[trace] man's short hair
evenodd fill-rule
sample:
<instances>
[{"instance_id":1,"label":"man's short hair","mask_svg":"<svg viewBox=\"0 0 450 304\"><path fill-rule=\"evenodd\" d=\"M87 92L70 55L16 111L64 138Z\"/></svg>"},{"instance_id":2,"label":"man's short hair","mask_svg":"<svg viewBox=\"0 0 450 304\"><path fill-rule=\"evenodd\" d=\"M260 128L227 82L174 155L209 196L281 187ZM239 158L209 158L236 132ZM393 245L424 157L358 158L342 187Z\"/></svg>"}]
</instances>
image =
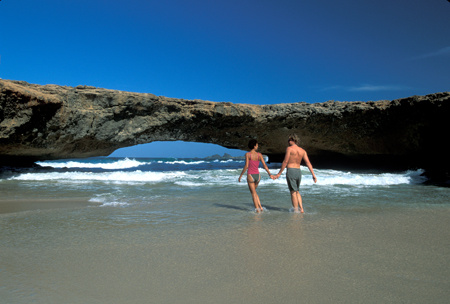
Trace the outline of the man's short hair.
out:
<instances>
[{"instance_id":1,"label":"man's short hair","mask_svg":"<svg viewBox=\"0 0 450 304\"><path fill-rule=\"evenodd\" d=\"M296 143L294 144L299 144L300 141L298 136L297 135L293 133L294 134L290 134L289 137L288 141L289 139L289 141L293 141Z\"/></svg>"}]
</instances>

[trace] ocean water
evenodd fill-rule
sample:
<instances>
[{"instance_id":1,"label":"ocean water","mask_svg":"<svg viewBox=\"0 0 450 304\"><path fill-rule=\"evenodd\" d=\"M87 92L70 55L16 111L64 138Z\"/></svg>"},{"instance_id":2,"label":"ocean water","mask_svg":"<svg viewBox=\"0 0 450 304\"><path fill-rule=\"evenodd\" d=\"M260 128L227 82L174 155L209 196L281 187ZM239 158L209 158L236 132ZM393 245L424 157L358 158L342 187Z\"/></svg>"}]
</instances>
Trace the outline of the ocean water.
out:
<instances>
[{"instance_id":1,"label":"ocean water","mask_svg":"<svg viewBox=\"0 0 450 304\"><path fill-rule=\"evenodd\" d=\"M4 175L0 180L0 303L274 303L280 301L297 304L300 296L308 303L394 303L400 301L411 303L440 303L449 297L450 211L450 189L428 185L421 169L401 172L351 172L326 169L314 169L319 182L314 184L307 168L302 167L303 176L301 190L305 214L293 213L284 175L274 182L263 170L258 192L265 213L255 213L246 181L237 182L245 162L234 159L200 159L110 158L106 157L37 162L42 167ZM275 175L281 166L278 162L268 166Z\"/></svg>"},{"instance_id":2,"label":"ocean water","mask_svg":"<svg viewBox=\"0 0 450 304\"><path fill-rule=\"evenodd\" d=\"M92 158L57 161L36 162L43 168L18 174L0 181L3 199L64 199L80 198L85 199L94 206L103 208L108 207L124 211L133 210L137 213L161 213L167 216L161 218L162 222L177 222L176 217L183 215L186 219L208 221L212 220L227 208L236 210L252 212L253 206L245 178L239 183L238 178L245 162L241 160L175 159ZM315 169L319 181L315 185L307 168L302 166L303 176L301 190L306 209L309 214L325 214L336 212L378 211L382 208L429 208L435 206L447 205L448 200L443 199L448 193L449 189L425 186L426 178L422 176L423 170L390 173L380 172L351 172L319 169ZM262 169L262 180L258 189L260 198L268 213L289 212L291 205L284 174L278 180L272 181ZM269 164L272 173L276 174L280 167L279 163Z\"/></svg>"}]
</instances>

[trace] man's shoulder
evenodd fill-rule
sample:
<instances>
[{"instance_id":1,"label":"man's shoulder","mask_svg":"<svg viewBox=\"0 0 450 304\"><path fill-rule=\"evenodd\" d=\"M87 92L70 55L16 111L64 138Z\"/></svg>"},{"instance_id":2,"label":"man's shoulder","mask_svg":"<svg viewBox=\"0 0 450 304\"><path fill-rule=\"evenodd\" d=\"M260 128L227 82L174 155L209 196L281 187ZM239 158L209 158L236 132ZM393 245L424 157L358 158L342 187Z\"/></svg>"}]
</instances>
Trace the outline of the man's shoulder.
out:
<instances>
[{"instance_id":1,"label":"man's shoulder","mask_svg":"<svg viewBox=\"0 0 450 304\"><path fill-rule=\"evenodd\" d=\"M296 147L293 147L295 151L296 152L300 154L303 154L307 152L302 148L298 146L294 146Z\"/></svg>"},{"instance_id":2,"label":"man's shoulder","mask_svg":"<svg viewBox=\"0 0 450 304\"><path fill-rule=\"evenodd\" d=\"M302 148L297 145L291 145L293 146L288 146L288 149L295 150L304 150Z\"/></svg>"}]
</instances>

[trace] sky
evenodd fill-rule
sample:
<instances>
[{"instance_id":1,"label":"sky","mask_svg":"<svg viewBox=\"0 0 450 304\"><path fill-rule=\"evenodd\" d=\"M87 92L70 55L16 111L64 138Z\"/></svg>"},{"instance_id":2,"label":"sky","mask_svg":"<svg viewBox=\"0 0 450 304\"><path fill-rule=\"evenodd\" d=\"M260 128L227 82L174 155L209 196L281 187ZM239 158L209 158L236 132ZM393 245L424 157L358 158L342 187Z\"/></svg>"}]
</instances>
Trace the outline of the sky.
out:
<instances>
[{"instance_id":1,"label":"sky","mask_svg":"<svg viewBox=\"0 0 450 304\"><path fill-rule=\"evenodd\" d=\"M450 90L450 1L445 0L350 0L342 1L320 0L311 1L295 0L150 0L143 1L89 0L68 1L53 0L0 0L0 78L25 81L41 85L52 84L69 86L86 85L110 89L154 94L168 97L253 104L268 104L304 102L389 100L416 95L422 95ZM173 143L153 143L116 151L114 156L137 156L160 157L172 152L171 157L200 157L226 153L242 155L242 151L231 150L206 144L177 142Z\"/></svg>"}]
</instances>

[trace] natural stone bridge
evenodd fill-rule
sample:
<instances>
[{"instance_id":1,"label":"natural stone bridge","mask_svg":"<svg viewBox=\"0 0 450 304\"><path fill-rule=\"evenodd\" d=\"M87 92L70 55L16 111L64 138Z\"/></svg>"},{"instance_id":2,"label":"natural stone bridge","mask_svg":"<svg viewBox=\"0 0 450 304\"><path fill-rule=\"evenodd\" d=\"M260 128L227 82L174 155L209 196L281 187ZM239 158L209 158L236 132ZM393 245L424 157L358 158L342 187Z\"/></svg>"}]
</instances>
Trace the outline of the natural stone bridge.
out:
<instances>
[{"instance_id":1,"label":"natural stone bridge","mask_svg":"<svg viewBox=\"0 0 450 304\"><path fill-rule=\"evenodd\" d=\"M245 150L249 139L256 138L260 143L260 151L268 155L270 160L279 161L287 147L287 135L295 131L301 138L301 146L305 148L315 166L341 167L351 164L377 167L381 165L391 168L407 168L420 167L448 172L449 164L445 150L448 137L448 122L450 111L450 92L405 98L391 101L355 102L296 103L269 105L254 105L177 99L145 94L103 89L85 86L71 87L52 85L41 86L19 81L0 80L0 164L18 165L45 159L76 158L108 155L119 148L156 141L173 141L177 140L217 144L225 147Z\"/></svg>"}]
</instances>

